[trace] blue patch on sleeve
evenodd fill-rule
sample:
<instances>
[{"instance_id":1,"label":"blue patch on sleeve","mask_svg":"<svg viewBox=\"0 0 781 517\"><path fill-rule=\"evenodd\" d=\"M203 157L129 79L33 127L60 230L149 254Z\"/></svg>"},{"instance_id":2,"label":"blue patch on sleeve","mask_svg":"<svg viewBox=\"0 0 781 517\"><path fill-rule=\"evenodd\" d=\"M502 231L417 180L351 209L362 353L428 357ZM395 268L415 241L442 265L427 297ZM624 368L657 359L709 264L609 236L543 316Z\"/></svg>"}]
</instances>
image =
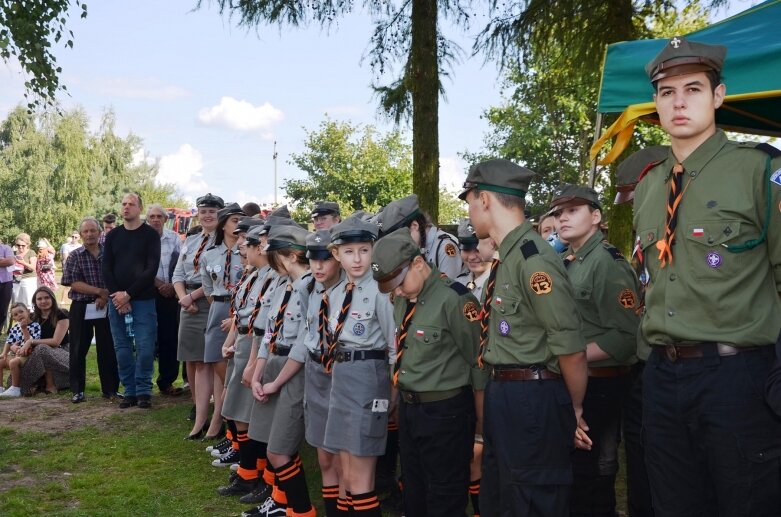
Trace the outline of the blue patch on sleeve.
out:
<instances>
[{"instance_id":1,"label":"blue patch on sleeve","mask_svg":"<svg viewBox=\"0 0 781 517\"><path fill-rule=\"evenodd\" d=\"M780 168L773 173L770 178L770 181L780 186L781 186L781 168Z\"/></svg>"}]
</instances>

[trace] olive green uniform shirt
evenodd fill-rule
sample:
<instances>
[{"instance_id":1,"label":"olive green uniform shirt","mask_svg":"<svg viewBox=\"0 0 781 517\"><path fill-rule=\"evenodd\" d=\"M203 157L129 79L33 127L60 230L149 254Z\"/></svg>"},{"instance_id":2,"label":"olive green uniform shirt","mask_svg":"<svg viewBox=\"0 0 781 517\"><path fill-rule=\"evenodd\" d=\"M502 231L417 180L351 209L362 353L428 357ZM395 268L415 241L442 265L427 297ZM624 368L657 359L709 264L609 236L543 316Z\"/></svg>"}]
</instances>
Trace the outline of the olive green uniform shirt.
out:
<instances>
[{"instance_id":1,"label":"olive green uniform shirt","mask_svg":"<svg viewBox=\"0 0 781 517\"><path fill-rule=\"evenodd\" d=\"M641 325L643 336L650 345L659 345L674 342L721 342L739 346L765 345L774 343L781 328L781 306L778 295L781 284L781 185L781 158L773 159L771 170L774 179L769 192L765 173L767 153L745 145L729 142L723 131L719 130L684 160L683 195L679 208L672 262L661 269L656 242L664 236L666 207L669 189L668 178L676 160L671 151L668 158L650 171L636 187L634 225L641 243L650 279L645 292L645 311ZM765 219L766 200L769 194L771 205L770 218L766 241L752 249L739 253L729 252L724 245L739 245L760 235Z\"/></svg>"},{"instance_id":2,"label":"olive green uniform shirt","mask_svg":"<svg viewBox=\"0 0 781 517\"><path fill-rule=\"evenodd\" d=\"M636 311L638 302L636 277L630 265L615 247L604 241L604 234L598 230L576 253L570 248L562 254L568 258L565 262L568 276L574 291L574 297L583 323L583 333L586 343L596 342L600 349L610 355L609 359L590 362L592 367L630 365L638 361L635 353L637 344L636 337L639 321Z\"/></svg>"},{"instance_id":3,"label":"olive green uniform shirt","mask_svg":"<svg viewBox=\"0 0 781 517\"><path fill-rule=\"evenodd\" d=\"M425 281L417 300L414 313L408 331L398 377L398 388L406 391L421 392L444 391L471 385L478 390L484 389L488 372L477 367L477 357L479 349L480 328L479 303L466 287L449 278L442 278L437 268L432 268L432 272ZM408 302L407 298L396 297L394 301L394 320L398 330L401 326Z\"/></svg>"},{"instance_id":4,"label":"olive green uniform shirt","mask_svg":"<svg viewBox=\"0 0 781 517\"><path fill-rule=\"evenodd\" d=\"M557 356L585 351L585 342L582 335L580 318L574 299L573 291L561 259L549 244L537 234L528 220L507 234L499 248L500 263L497 270L495 288L491 306L488 343L483 357L485 362L492 365L543 365L555 372L559 372Z\"/></svg>"}]
</instances>

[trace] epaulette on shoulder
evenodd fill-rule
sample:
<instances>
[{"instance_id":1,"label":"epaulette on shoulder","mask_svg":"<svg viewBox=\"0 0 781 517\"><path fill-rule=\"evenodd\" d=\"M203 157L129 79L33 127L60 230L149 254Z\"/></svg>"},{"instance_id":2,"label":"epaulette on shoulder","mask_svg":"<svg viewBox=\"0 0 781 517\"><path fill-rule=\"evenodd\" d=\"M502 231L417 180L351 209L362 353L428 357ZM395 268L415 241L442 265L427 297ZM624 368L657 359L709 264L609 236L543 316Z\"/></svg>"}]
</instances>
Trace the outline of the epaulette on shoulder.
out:
<instances>
[{"instance_id":1,"label":"epaulette on shoulder","mask_svg":"<svg viewBox=\"0 0 781 517\"><path fill-rule=\"evenodd\" d=\"M773 158L781 157L781 150L767 143L759 143L753 147L764 152Z\"/></svg>"},{"instance_id":2,"label":"epaulette on shoulder","mask_svg":"<svg viewBox=\"0 0 781 517\"><path fill-rule=\"evenodd\" d=\"M649 172L664 161L665 160L659 160L657 161L653 161L646 165L645 167L641 172L638 177L637 181L638 185L647 174Z\"/></svg>"},{"instance_id":3,"label":"epaulette on shoulder","mask_svg":"<svg viewBox=\"0 0 781 517\"><path fill-rule=\"evenodd\" d=\"M520 249L525 259L529 260L528 259L540 253L534 241L530 240L527 240L521 244Z\"/></svg>"},{"instance_id":4,"label":"epaulette on shoulder","mask_svg":"<svg viewBox=\"0 0 781 517\"><path fill-rule=\"evenodd\" d=\"M448 286L452 289L460 296L470 293L471 291L462 284L451 279L449 279Z\"/></svg>"},{"instance_id":5,"label":"epaulette on shoulder","mask_svg":"<svg viewBox=\"0 0 781 517\"><path fill-rule=\"evenodd\" d=\"M602 243L603 248L612 256L614 260L624 260L624 255L616 247L606 241Z\"/></svg>"}]
</instances>

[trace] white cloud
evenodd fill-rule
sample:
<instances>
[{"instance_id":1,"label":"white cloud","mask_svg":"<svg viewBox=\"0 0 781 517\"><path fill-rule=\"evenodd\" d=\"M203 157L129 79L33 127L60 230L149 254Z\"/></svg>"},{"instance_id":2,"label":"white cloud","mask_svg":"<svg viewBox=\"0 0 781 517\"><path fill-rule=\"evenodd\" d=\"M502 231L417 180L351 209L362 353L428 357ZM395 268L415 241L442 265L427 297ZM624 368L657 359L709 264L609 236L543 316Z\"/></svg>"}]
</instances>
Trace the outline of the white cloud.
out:
<instances>
[{"instance_id":1,"label":"white cloud","mask_svg":"<svg viewBox=\"0 0 781 517\"><path fill-rule=\"evenodd\" d=\"M87 88L107 96L135 99L152 100L173 100L187 96L191 93L183 88L175 85L167 84L157 78L151 77L144 78L123 78L101 79L82 84Z\"/></svg>"},{"instance_id":2,"label":"white cloud","mask_svg":"<svg viewBox=\"0 0 781 517\"><path fill-rule=\"evenodd\" d=\"M466 178L467 164L462 158L452 157L440 157L440 172L439 183L441 187L451 191L461 190L463 183Z\"/></svg>"},{"instance_id":3,"label":"white cloud","mask_svg":"<svg viewBox=\"0 0 781 517\"><path fill-rule=\"evenodd\" d=\"M200 152L188 144L184 144L174 153L160 157L158 178L156 178L159 183L169 183L174 184L180 193L191 202L198 196L210 190L209 186L203 178L203 158Z\"/></svg>"},{"instance_id":4,"label":"white cloud","mask_svg":"<svg viewBox=\"0 0 781 517\"><path fill-rule=\"evenodd\" d=\"M205 125L223 127L238 131L262 131L262 138L267 139L274 137L270 132L271 127L284 119L284 113L267 102L258 107L244 100L238 100L231 97L222 97L218 105L198 110L198 121Z\"/></svg>"}]
</instances>

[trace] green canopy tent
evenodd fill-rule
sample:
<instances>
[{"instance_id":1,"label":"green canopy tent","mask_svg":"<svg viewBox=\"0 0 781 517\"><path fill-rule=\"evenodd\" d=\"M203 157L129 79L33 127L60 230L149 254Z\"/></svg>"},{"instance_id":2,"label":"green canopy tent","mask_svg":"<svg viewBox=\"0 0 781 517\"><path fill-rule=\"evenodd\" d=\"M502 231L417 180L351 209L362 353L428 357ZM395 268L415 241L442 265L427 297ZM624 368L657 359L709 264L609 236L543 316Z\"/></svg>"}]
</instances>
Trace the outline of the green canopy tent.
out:
<instances>
[{"instance_id":1,"label":"green canopy tent","mask_svg":"<svg viewBox=\"0 0 781 517\"><path fill-rule=\"evenodd\" d=\"M781 20L781 0L768 0L734 16L685 36L689 40L728 46L728 52L722 75L727 86L727 95L723 106L717 111L716 120L719 127L733 131L781 137ZM621 42L608 46L604 63L597 111L600 117L604 114L622 114L600 137L598 120L597 139L591 149L591 156L594 160L607 142L615 137L612 149L598 162L603 165L613 162L629 144L637 119L659 124L652 100L653 90L644 69L645 64L652 60L669 40L656 39Z\"/></svg>"}]
</instances>

